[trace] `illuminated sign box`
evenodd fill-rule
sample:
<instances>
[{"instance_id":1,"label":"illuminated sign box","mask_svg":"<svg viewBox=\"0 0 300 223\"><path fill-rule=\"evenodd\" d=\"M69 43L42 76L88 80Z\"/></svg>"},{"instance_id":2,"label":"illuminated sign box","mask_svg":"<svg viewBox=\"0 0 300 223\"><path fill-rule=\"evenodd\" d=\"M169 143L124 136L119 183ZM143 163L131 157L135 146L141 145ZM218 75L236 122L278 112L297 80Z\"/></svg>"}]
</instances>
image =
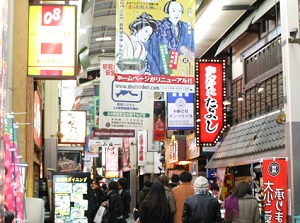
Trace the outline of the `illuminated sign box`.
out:
<instances>
[{"instance_id":1,"label":"illuminated sign box","mask_svg":"<svg viewBox=\"0 0 300 223\"><path fill-rule=\"evenodd\" d=\"M169 147L169 163L175 163L186 160L186 136L184 135L173 135Z\"/></svg>"},{"instance_id":2,"label":"illuminated sign box","mask_svg":"<svg viewBox=\"0 0 300 223\"><path fill-rule=\"evenodd\" d=\"M68 6L62 5L29 5L29 19L28 42L28 71L27 69L28 76L55 79L75 78L76 70L77 67L76 62L77 55L76 48L76 6L72 5Z\"/></svg>"},{"instance_id":3,"label":"illuminated sign box","mask_svg":"<svg viewBox=\"0 0 300 223\"><path fill-rule=\"evenodd\" d=\"M196 126L196 146L214 146L218 141L225 128L225 121L226 113L224 109L223 102L224 97L225 93L225 60L202 60L196 59L196 90L197 88L196 97L196 112L199 117L199 122L197 119Z\"/></svg>"},{"instance_id":4,"label":"illuminated sign box","mask_svg":"<svg viewBox=\"0 0 300 223\"><path fill-rule=\"evenodd\" d=\"M79 144L83 144L85 143L86 135L86 111L61 111L60 116L60 131L63 135L62 139L61 137L60 139L60 143Z\"/></svg>"}]
</instances>

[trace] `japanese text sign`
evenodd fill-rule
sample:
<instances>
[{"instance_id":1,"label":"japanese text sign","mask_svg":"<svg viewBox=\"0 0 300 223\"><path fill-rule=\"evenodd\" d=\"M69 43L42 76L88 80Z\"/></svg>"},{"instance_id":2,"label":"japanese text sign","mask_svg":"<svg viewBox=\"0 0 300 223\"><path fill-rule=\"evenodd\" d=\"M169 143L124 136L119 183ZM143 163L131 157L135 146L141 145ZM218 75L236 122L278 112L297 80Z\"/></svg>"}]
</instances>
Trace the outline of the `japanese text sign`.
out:
<instances>
[{"instance_id":1,"label":"japanese text sign","mask_svg":"<svg viewBox=\"0 0 300 223\"><path fill-rule=\"evenodd\" d=\"M274 160L264 160L262 164L263 174L263 181L264 181L263 185L265 213L265 223L271 222L286 223L287 221L286 216L287 218L287 198L288 200L287 193L287 161L284 159L278 159Z\"/></svg>"},{"instance_id":2,"label":"japanese text sign","mask_svg":"<svg viewBox=\"0 0 300 223\"><path fill-rule=\"evenodd\" d=\"M206 60L204 61L196 60L196 85L198 90L196 93L196 100L197 116L199 113L199 117L197 117L197 124L196 128L197 138L200 138L200 144L198 139L197 145L201 144L203 146L211 146L215 145L220 137L220 135L224 130L224 122L225 112L223 106L223 95L225 94L224 79L224 61L216 61L218 60L210 61Z\"/></svg>"},{"instance_id":3,"label":"japanese text sign","mask_svg":"<svg viewBox=\"0 0 300 223\"><path fill-rule=\"evenodd\" d=\"M29 20L28 43L28 75L31 76L47 78L57 78L61 79L65 77L69 78L73 76L75 77L76 63L76 6L45 5L29 5Z\"/></svg>"}]
</instances>

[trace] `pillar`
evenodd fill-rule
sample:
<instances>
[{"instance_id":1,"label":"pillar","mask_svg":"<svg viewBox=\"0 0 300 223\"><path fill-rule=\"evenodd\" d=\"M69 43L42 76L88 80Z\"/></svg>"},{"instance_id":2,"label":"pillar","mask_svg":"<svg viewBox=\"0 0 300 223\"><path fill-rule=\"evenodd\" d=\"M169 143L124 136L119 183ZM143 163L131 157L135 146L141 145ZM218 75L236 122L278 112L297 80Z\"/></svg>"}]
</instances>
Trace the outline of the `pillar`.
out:
<instances>
[{"instance_id":1,"label":"pillar","mask_svg":"<svg viewBox=\"0 0 300 223\"><path fill-rule=\"evenodd\" d=\"M300 99L299 101L300 90L299 86L300 80L299 70L300 58L300 43L289 43L290 32L293 28L297 28L298 32L295 38L299 38L299 18L298 13L299 4L298 0L280 0L281 20L281 26L282 32L281 36L283 65L284 90L287 100L284 107L286 116L285 131L285 135L286 155L288 158L289 167L288 180L288 188L290 193L284 197L289 200L289 217L288 222L294 222L294 216L300 215L300 172L300 154L299 150L300 146L300 139L299 135L300 129Z\"/></svg>"}]
</instances>

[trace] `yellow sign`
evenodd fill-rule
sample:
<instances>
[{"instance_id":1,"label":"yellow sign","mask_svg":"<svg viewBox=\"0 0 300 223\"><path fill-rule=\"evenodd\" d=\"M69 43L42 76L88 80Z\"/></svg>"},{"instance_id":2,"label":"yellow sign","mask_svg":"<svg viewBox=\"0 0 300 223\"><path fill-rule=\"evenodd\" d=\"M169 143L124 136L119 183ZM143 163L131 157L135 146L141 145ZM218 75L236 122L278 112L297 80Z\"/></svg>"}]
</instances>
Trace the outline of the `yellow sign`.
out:
<instances>
[{"instance_id":1,"label":"yellow sign","mask_svg":"<svg viewBox=\"0 0 300 223\"><path fill-rule=\"evenodd\" d=\"M76 63L76 6L52 5L30 5L29 8L28 56L28 76L33 76L37 77L61 79L68 77L69 78L73 76L75 77Z\"/></svg>"}]
</instances>

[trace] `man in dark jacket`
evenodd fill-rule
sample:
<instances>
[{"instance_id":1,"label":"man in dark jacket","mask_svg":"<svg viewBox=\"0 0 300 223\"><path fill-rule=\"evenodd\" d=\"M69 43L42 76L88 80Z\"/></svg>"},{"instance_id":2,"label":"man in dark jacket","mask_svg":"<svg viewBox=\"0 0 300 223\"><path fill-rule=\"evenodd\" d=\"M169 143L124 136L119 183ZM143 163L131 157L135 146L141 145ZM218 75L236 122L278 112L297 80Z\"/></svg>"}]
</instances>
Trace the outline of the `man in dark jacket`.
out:
<instances>
[{"instance_id":1,"label":"man in dark jacket","mask_svg":"<svg viewBox=\"0 0 300 223\"><path fill-rule=\"evenodd\" d=\"M123 206L123 211L124 221L122 222L126 222L126 219L129 218L130 208L131 197L130 192L126 189L127 185L127 179L123 178L121 178L118 180L119 188L119 193L121 197Z\"/></svg>"},{"instance_id":2,"label":"man in dark jacket","mask_svg":"<svg viewBox=\"0 0 300 223\"><path fill-rule=\"evenodd\" d=\"M211 195L208 191L209 186L208 181L205 177L201 176L195 179L194 186L195 195L189 197L185 199L182 218L182 223L222 223L221 214L220 210L221 206L217 199Z\"/></svg>"},{"instance_id":3,"label":"man in dark jacket","mask_svg":"<svg viewBox=\"0 0 300 223\"><path fill-rule=\"evenodd\" d=\"M104 195L100 186L99 183L98 179L96 179L92 182L91 187L92 189L90 198L91 202L91 213L90 222L94 222L94 218L103 200L104 196Z\"/></svg>"},{"instance_id":4,"label":"man in dark jacket","mask_svg":"<svg viewBox=\"0 0 300 223\"><path fill-rule=\"evenodd\" d=\"M179 182L180 178L178 174L173 174L171 178L170 188L173 189L173 188L178 186L179 184Z\"/></svg>"},{"instance_id":5,"label":"man in dark jacket","mask_svg":"<svg viewBox=\"0 0 300 223\"><path fill-rule=\"evenodd\" d=\"M145 199L148 194L153 183L149 181L145 181L144 184L144 186L140 192L139 191L137 202L137 208L139 208L140 203Z\"/></svg>"}]
</instances>

